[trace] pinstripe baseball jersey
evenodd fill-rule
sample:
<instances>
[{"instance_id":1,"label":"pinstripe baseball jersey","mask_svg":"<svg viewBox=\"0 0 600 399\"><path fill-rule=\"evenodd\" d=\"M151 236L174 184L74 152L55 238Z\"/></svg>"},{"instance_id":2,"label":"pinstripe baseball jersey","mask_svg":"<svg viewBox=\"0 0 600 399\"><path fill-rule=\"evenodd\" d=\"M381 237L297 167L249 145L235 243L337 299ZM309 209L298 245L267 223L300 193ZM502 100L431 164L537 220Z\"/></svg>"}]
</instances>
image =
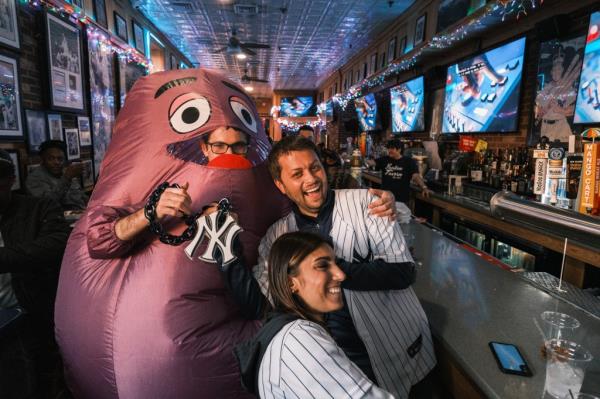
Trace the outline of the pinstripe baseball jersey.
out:
<instances>
[{"instance_id":1,"label":"pinstripe baseball jersey","mask_svg":"<svg viewBox=\"0 0 600 399\"><path fill-rule=\"evenodd\" d=\"M399 398L407 398L411 387L429 373L436 363L430 331L426 315L413 290L410 286L403 290L373 291L357 291L345 290L345 296L355 326L367 349L375 375L380 386ZM369 215L368 204L375 198L368 190L336 190L331 236L334 242L336 256L352 262L355 253L363 258L368 257L370 249L373 259L382 259L387 262L412 262L412 257L405 244L401 229L398 223ZM268 253L274 241L285 232L298 231L293 213L290 213L269 228L259 247L259 262L253 272L263 292L267 296L268 280Z\"/></svg>"},{"instance_id":2,"label":"pinstripe baseball jersey","mask_svg":"<svg viewBox=\"0 0 600 399\"><path fill-rule=\"evenodd\" d=\"M344 353L336 344L332 337L319 324L306 320L297 320L289 323L281 329L268 346L260 365L258 377L258 393L262 399L289 398L329 398L333 399L344 398L369 398L374 399L393 398L393 396L374 385L364 374Z\"/></svg>"}]
</instances>

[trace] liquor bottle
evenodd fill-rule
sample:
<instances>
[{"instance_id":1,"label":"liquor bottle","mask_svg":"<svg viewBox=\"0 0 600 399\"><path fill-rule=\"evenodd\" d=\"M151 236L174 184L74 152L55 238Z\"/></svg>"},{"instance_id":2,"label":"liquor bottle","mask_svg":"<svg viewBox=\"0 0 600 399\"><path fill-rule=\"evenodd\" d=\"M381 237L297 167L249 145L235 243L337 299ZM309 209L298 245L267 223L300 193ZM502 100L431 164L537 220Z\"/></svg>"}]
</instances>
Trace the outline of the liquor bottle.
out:
<instances>
[{"instance_id":1,"label":"liquor bottle","mask_svg":"<svg viewBox=\"0 0 600 399\"><path fill-rule=\"evenodd\" d=\"M483 172L481 162L482 158L482 154L478 153L475 153L475 157L473 165L472 165L470 173L471 181L472 182L476 184L480 184L483 180Z\"/></svg>"}]
</instances>

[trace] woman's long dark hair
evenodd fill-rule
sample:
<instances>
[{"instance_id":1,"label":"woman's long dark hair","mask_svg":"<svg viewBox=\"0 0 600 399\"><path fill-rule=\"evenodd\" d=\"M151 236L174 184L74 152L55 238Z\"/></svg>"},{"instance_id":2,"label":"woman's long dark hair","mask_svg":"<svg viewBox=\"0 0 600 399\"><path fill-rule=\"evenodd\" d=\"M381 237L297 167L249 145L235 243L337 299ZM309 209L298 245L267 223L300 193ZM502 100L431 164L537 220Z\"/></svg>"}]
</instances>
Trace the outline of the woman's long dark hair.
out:
<instances>
[{"instance_id":1,"label":"woman's long dark hair","mask_svg":"<svg viewBox=\"0 0 600 399\"><path fill-rule=\"evenodd\" d=\"M293 293L290 284L290 278L298 276L300 263L310 254L324 245L332 246L331 243L319 235L313 233L303 232L285 233L277 239L272 246L269 256L268 264L269 272L269 292L273 302L273 306L275 311L294 314L304 319L320 323L299 296Z\"/></svg>"}]
</instances>

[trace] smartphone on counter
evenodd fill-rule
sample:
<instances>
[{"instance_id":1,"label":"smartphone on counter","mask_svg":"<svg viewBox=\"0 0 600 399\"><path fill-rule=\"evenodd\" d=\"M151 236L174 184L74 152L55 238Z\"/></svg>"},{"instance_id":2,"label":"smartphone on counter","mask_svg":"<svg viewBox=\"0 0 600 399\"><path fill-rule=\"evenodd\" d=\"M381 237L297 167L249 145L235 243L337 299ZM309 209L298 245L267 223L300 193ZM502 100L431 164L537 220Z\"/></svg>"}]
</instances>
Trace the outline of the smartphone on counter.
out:
<instances>
[{"instance_id":1,"label":"smartphone on counter","mask_svg":"<svg viewBox=\"0 0 600 399\"><path fill-rule=\"evenodd\" d=\"M518 348L512 344L496 342L489 342L490 348L496 360L501 371L508 374L514 374L524 376L532 376L532 373L529 367L525 361Z\"/></svg>"}]
</instances>

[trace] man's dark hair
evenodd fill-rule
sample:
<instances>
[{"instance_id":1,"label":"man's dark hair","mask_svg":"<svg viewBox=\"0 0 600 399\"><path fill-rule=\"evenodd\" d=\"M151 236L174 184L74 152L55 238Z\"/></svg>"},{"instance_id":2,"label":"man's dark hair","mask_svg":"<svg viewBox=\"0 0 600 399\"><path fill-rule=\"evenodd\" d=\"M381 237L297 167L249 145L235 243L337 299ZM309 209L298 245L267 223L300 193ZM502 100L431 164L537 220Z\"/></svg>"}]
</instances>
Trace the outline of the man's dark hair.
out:
<instances>
[{"instance_id":1,"label":"man's dark hair","mask_svg":"<svg viewBox=\"0 0 600 399\"><path fill-rule=\"evenodd\" d=\"M403 152L404 148L403 142L402 144L399 139L393 139L386 142L386 148L390 149L391 148L400 150L400 152Z\"/></svg>"},{"instance_id":2,"label":"man's dark hair","mask_svg":"<svg viewBox=\"0 0 600 399\"><path fill-rule=\"evenodd\" d=\"M0 149L0 179L8 178L12 178L16 176L15 171L15 166L8 152L4 150Z\"/></svg>"},{"instance_id":3,"label":"man's dark hair","mask_svg":"<svg viewBox=\"0 0 600 399\"><path fill-rule=\"evenodd\" d=\"M301 126L298 130L299 131L304 130L308 130L314 133L314 128L309 125L305 125Z\"/></svg>"},{"instance_id":4,"label":"man's dark hair","mask_svg":"<svg viewBox=\"0 0 600 399\"><path fill-rule=\"evenodd\" d=\"M66 158L66 145L64 141L60 140L48 140L39 145L39 156L43 156L44 152L50 149L54 148L62 150Z\"/></svg>"},{"instance_id":5,"label":"man's dark hair","mask_svg":"<svg viewBox=\"0 0 600 399\"><path fill-rule=\"evenodd\" d=\"M272 177L275 180L280 180L281 174L281 167L279 163L279 158L282 156L295 151L306 151L304 150L312 151L317 155L317 148L314 143L314 142L304 137L295 135L285 137L274 145L268 157L268 167Z\"/></svg>"}]
</instances>

